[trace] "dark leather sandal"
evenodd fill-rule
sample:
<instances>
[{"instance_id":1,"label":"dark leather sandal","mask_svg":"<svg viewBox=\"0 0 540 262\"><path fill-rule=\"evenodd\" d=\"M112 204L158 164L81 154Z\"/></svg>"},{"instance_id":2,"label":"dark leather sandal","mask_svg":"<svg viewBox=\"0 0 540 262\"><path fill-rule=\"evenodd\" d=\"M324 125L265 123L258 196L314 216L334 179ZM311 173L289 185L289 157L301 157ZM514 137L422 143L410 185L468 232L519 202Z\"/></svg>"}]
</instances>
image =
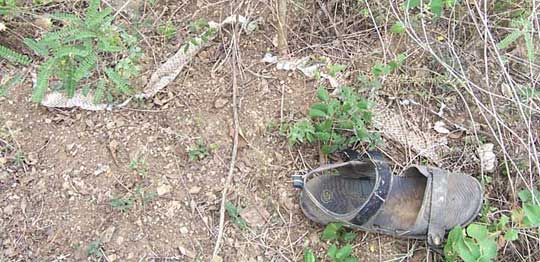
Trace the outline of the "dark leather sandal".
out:
<instances>
[{"instance_id":1,"label":"dark leather sandal","mask_svg":"<svg viewBox=\"0 0 540 262\"><path fill-rule=\"evenodd\" d=\"M301 177L296 177L295 186L302 189L300 200L302 210L309 219L321 224L340 222L347 226L367 231L381 233L406 238L427 239L429 244L437 246L442 244L445 234L457 225L466 226L474 220L480 211L482 204L482 189L480 183L474 178L468 175L448 172L439 168L417 165L413 165L405 169L401 175L395 175L380 152L372 152L351 161L320 167Z\"/></svg>"}]
</instances>

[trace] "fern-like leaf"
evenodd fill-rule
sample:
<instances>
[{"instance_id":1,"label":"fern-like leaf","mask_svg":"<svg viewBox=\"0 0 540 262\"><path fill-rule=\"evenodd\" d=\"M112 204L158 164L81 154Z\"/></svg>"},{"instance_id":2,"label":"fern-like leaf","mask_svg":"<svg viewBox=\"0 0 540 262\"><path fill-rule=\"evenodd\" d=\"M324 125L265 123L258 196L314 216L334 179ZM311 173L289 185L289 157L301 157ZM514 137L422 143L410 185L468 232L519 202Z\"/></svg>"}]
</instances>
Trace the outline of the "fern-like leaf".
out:
<instances>
[{"instance_id":1,"label":"fern-like leaf","mask_svg":"<svg viewBox=\"0 0 540 262\"><path fill-rule=\"evenodd\" d=\"M98 83L96 87L96 92L95 90L93 101L94 104L99 104L103 98L105 89L105 82L102 78Z\"/></svg>"},{"instance_id":2,"label":"fern-like leaf","mask_svg":"<svg viewBox=\"0 0 540 262\"><path fill-rule=\"evenodd\" d=\"M74 57L76 56L81 57L85 57L89 55L89 50L85 49L86 48L81 48L77 46L64 46L66 47L62 47L57 50L56 51L53 60L58 61L65 57Z\"/></svg>"},{"instance_id":3,"label":"fern-like leaf","mask_svg":"<svg viewBox=\"0 0 540 262\"><path fill-rule=\"evenodd\" d=\"M68 26L56 31L47 33L41 38L40 42L45 43L53 42L58 41L67 37L69 37L75 35L80 32L80 28L73 26Z\"/></svg>"},{"instance_id":4,"label":"fern-like leaf","mask_svg":"<svg viewBox=\"0 0 540 262\"><path fill-rule=\"evenodd\" d=\"M91 75L93 70L94 69L96 65L97 57L95 53L91 52L87 57L83 58L80 62L79 67L75 70L74 75L75 80L79 81Z\"/></svg>"},{"instance_id":5,"label":"fern-like leaf","mask_svg":"<svg viewBox=\"0 0 540 262\"><path fill-rule=\"evenodd\" d=\"M106 18L113 12L112 8L108 7L92 16L87 16L85 23L86 26L91 29L97 29L104 25L108 25L109 21L113 21L111 20L107 20L106 22Z\"/></svg>"},{"instance_id":6,"label":"fern-like leaf","mask_svg":"<svg viewBox=\"0 0 540 262\"><path fill-rule=\"evenodd\" d=\"M498 49L505 49L511 45L514 42L523 34L522 32L518 30L515 30L510 33L496 45Z\"/></svg>"},{"instance_id":7,"label":"fern-like leaf","mask_svg":"<svg viewBox=\"0 0 540 262\"><path fill-rule=\"evenodd\" d=\"M131 89L129 88L128 81L123 78L122 77L119 73L114 70L108 67L105 71L109 80L115 84L116 88L125 94L129 94L131 93Z\"/></svg>"},{"instance_id":8,"label":"fern-like leaf","mask_svg":"<svg viewBox=\"0 0 540 262\"><path fill-rule=\"evenodd\" d=\"M68 69L67 77L64 79L63 84L64 88L66 91L69 98L73 97L74 96L78 81L76 81L74 73L75 70L72 67L69 71Z\"/></svg>"},{"instance_id":9,"label":"fern-like leaf","mask_svg":"<svg viewBox=\"0 0 540 262\"><path fill-rule=\"evenodd\" d=\"M81 23L81 19L77 16L73 14L67 13L54 13L49 15L50 18L61 21L75 23Z\"/></svg>"},{"instance_id":10,"label":"fern-like leaf","mask_svg":"<svg viewBox=\"0 0 540 262\"><path fill-rule=\"evenodd\" d=\"M533 63L535 59L535 49L532 36L532 33L526 32L528 33L524 33L524 37L527 54L527 57L530 63Z\"/></svg>"},{"instance_id":11,"label":"fern-like leaf","mask_svg":"<svg viewBox=\"0 0 540 262\"><path fill-rule=\"evenodd\" d=\"M33 51L37 54L41 56L48 56L49 52L48 48L42 43L41 43L29 38L24 38L23 43Z\"/></svg>"},{"instance_id":12,"label":"fern-like leaf","mask_svg":"<svg viewBox=\"0 0 540 262\"><path fill-rule=\"evenodd\" d=\"M49 78L52 72L52 65L51 61L53 60L49 60L40 66L32 96L32 101L38 103L40 103L43 99L48 88L49 82Z\"/></svg>"},{"instance_id":13,"label":"fern-like leaf","mask_svg":"<svg viewBox=\"0 0 540 262\"><path fill-rule=\"evenodd\" d=\"M2 45L0 45L0 58L4 58L8 60L13 63L17 63L19 64L26 65L30 64L32 60L27 56L19 53L13 50Z\"/></svg>"},{"instance_id":14,"label":"fern-like leaf","mask_svg":"<svg viewBox=\"0 0 540 262\"><path fill-rule=\"evenodd\" d=\"M87 30L78 30L77 33L66 37L60 40L65 43L66 43L79 40L89 39L96 38L97 36L97 34L91 31Z\"/></svg>"}]
</instances>

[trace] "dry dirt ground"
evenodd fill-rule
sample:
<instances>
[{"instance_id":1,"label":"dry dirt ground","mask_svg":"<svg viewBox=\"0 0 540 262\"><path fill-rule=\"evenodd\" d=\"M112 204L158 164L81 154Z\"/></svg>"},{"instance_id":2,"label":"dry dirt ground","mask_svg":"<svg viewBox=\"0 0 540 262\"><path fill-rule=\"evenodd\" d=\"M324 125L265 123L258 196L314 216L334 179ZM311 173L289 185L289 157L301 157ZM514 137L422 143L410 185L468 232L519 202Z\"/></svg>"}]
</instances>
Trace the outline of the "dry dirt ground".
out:
<instances>
[{"instance_id":1,"label":"dry dirt ground","mask_svg":"<svg viewBox=\"0 0 540 262\"><path fill-rule=\"evenodd\" d=\"M0 98L0 142L11 158L1 165L0 174L0 261L210 261L218 230L220 201L231 158L233 123L231 105L231 72L229 64L215 65L225 57L223 44L217 41L196 57L174 82L152 100L133 104L121 110L96 112L48 109L30 102L31 84L29 78L4 98ZM243 229L227 216L221 253L224 261L301 261L303 248L309 245L322 257L328 245L319 240L321 227L310 222L303 215L297 202L299 193L291 187L290 175L319 165L317 154L310 149L290 148L285 138L279 134L279 122L303 115L314 98L316 83L295 72L283 73L260 61L265 51L274 49L271 38L276 31L267 23L259 32L241 38L241 62L246 69L239 79L239 121L242 132L232 186L227 197L250 226ZM361 261L426 260L425 243L399 240L359 232L354 253ZM190 3L177 4L169 1L155 8L154 15L162 14L184 28L194 16L218 20L229 12L229 4ZM158 61L163 61L178 48L183 32L179 30L179 37L152 50ZM199 160L190 160L187 151L199 143L210 147L208 156ZM356 48L357 61L369 61L370 46L376 42L375 38ZM269 17L269 8L264 2L256 6ZM194 11L197 4L204 6L202 13ZM154 65L143 76L148 77Z\"/></svg>"}]
</instances>

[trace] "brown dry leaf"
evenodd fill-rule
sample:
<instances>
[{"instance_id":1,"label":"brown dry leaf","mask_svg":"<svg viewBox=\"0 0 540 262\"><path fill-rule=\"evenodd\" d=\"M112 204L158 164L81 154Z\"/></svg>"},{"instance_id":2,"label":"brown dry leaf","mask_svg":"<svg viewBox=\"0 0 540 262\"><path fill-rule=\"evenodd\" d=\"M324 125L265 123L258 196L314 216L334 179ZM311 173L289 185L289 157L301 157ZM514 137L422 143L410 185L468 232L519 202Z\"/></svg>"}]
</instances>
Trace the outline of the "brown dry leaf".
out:
<instances>
[{"instance_id":1,"label":"brown dry leaf","mask_svg":"<svg viewBox=\"0 0 540 262\"><path fill-rule=\"evenodd\" d=\"M111 140L109 143L108 147L109 149L114 162L118 165L117 155L119 143L115 140Z\"/></svg>"},{"instance_id":2,"label":"brown dry leaf","mask_svg":"<svg viewBox=\"0 0 540 262\"><path fill-rule=\"evenodd\" d=\"M270 215L267 210L263 207L259 206L252 206L242 210L240 213L240 216L245 219L248 224L255 227L263 227Z\"/></svg>"}]
</instances>

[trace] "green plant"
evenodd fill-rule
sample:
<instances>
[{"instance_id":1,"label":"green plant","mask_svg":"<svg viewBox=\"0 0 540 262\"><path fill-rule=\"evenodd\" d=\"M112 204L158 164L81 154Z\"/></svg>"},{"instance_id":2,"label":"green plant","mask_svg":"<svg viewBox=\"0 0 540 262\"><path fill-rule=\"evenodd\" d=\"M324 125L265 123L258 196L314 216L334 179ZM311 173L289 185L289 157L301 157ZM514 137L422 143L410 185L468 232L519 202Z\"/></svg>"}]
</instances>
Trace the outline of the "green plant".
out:
<instances>
[{"instance_id":1,"label":"green plant","mask_svg":"<svg viewBox=\"0 0 540 262\"><path fill-rule=\"evenodd\" d=\"M18 7L17 6L17 0L0 0L0 15L8 15L16 11Z\"/></svg>"},{"instance_id":2,"label":"green plant","mask_svg":"<svg viewBox=\"0 0 540 262\"><path fill-rule=\"evenodd\" d=\"M512 221L525 228L540 227L540 191L534 189L531 191L527 189L519 191L518 196L521 201L522 207L512 210Z\"/></svg>"},{"instance_id":3,"label":"green plant","mask_svg":"<svg viewBox=\"0 0 540 262\"><path fill-rule=\"evenodd\" d=\"M191 36L187 38L186 43L182 48L184 52L188 51L191 45L195 46L199 46L207 43L209 39L216 35L217 32L215 28L211 27L206 19L203 18L190 22L189 29ZM196 34L196 37L192 36Z\"/></svg>"},{"instance_id":4,"label":"green plant","mask_svg":"<svg viewBox=\"0 0 540 262\"><path fill-rule=\"evenodd\" d=\"M230 202L226 202L225 204L225 208L229 217L231 218L233 223L236 225L242 230L246 229L248 227L247 223L240 215L237 207L235 205Z\"/></svg>"},{"instance_id":5,"label":"green plant","mask_svg":"<svg viewBox=\"0 0 540 262\"><path fill-rule=\"evenodd\" d=\"M22 82L22 78L20 74L19 76L18 74L6 80L5 83L1 82L0 83L0 97L3 96L7 96L10 89Z\"/></svg>"},{"instance_id":6,"label":"green plant","mask_svg":"<svg viewBox=\"0 0 540 262\"><path fill-rule=\"evenodd\" d=\"M101 249L101 242L100 240L97 240L90 242L87 248L87 252L86 252L88 257L94 257L99 259L103 257L104 254L103 253Z\"/></svg>"},{"instance_id":7,"label":"green plant","mask_svg":"<svg viewBox=\"0 0 540 262\"><path fill-rule=\"evenodd\" d=\"M511 23L512 31L505 36L498 44L497 42L497 48L501 49L505 49L515 42L521 37L523 37L525 44L525 48L527 52L527 57L530 63L534 62L536 57L534 41L533 40L534 34L534 30L532 29L532 25L527 19L519 17L521 18L512 19Z\"/></svg>"},{"instance_id":8,"label":"green plant","mask_svg":"<svg viewBox=\"0 0 540 262\"><path fill-rule=\"evenodd\" d=\"M364 88L374 89L378 89L382 87L381 80L382 78L391 74L400 68L404 64L407 57L405 53L400 53L392 60L387 63L378 62L371 68L371 72L373 77L371 78L364 74L359 74L357 78L358 83ZM394 30L398 31L402 29L394 28Z\"/></svg>"},{"instance_id":9,"label":"green plant","mask_svg":"<svg viewBox=\"0 0 540 262\"><path fill-rule=\"evenodd\" d=\"M391 26L390 31L391 32L397 34L401 34L406 32L406 28L404 24L400 21L398 21Z\"/></svg>"},{"instance_id":10,"label":"green plant","mask_svg":"<svg viewBox=\"0 0 540 262\"><path fill-rule=\"evenodd\" d=\"M345 70L346 69L346 65L338 64L328 64L327 66L328 74L333 77L334 77L339 73Z\"/></svg>"},{"instance_id":11,"label":"green plant","mask_svg":"<svg viewBox=\"0 0 540 262\"><path fill-rule=\"evenodd\" d=\"M177 32L176 29L176 28L170 21L158 27L158 33L167 40L169 40L175 37Z\"/></svg>"},{"instance_id":12,"label":"green plant","mask_svg":"<svg viewBox=\"0 0 540 262\"><path fill-rule=\"evenodd\" d=\"M31 63L33 61L27 56L19 53L13 50L2 45L0 45L0 58L4 58L13 63L19 63L17 64L27 65Z\"/></svg>"},{"instance_id":13,"label":"green plant","mask_svg":"<svg viewBox=\"0 0 540 262\"><path fill-rule=\"evenodd\" d=\"M140 185L137 185L135 188L134 192L139 196L142 201L142 204L145 205L151 202L157 198L158 197L158 193L154 191L151 191L149 192L144 188Z\"/></svg>"},{"instance_id":14,"label":"green plant","mask_svg":"<svg viewBox=\"0 0 540 262\"><path fill-rule=\"evenodd\" d=\"M134 202L131 198L113 198L112 200L111 198L110 204L112 208L118 210L122 212L125 212L132 208L133 208Z\"/></svg>"},{"instance_id":15,"label":"green plant","mask_svg":"<svg viewBox=\"0 0 540 262\"><path fill-rule=\"evenodd\" d=\"M15 154L14 163L18 166L23 166L25 164L26 158L23 152L21 151L17 151Z\"/></svg>"},{"instance_id":16,"label":"green plant","mask_svg":"<svg viewBox=\"0 0 540 262\"><path fill-rule=\"evenodd\" d=\"M495 222L490 223L487 218L487 213L496 210L487 203L483 206L481 219L485 224L474 223L470 225L465 229L458 226L450 231L444 251L446 261L456 261L458 257L466 262L473 261L490 261L497 256L497 245L496 240L499 235L502 235L505 241L514 241L518 239L520 229L533 228L540 227L540 207L539 203L540 195L540 191L524 189L518 193L522 207L514 209L510 218L503 214Z\"/></svg>"},{"instance_id":17,"label":"green plant","mask_svg":"<svg viewBox=\"0 0 540 262\"><path fill-rule=\"evenodd\" d=\"M325 228L321 235L321 239L325 241L344 242L349 242L353 241L356 237L356 233L344 230L345 229L341 223L329 223ZM331 261L336 262L354 262L358 261L358 258L351 256L353 250L351 244L347 244L341 247L334 243L329 247L326 255L331 258ZM304 262L315 262L316 260L315 255L311 249L306 247L303 254Z\"/></svg>"},{"instance_id":18,"label":"green plant","mask_svg":"<svg viewBox=\"0 0 540 262\"><path fill-rule=\"evenodd\" d=\"M306 247L303 252L303 261L306 262L316 262L316 258L314 253L311 249Z\"/></svg>"},{"instance_id":19,"label":"green plant","mask_svg":"<svg viewBox=\"0 0 540 262\"><path fill-rule=\"evenodd\" d=\"M348 244L340 248L335 244L333 244L329 247L327 255L331 258L333 262L354 262L358 261L358 258L351 256L352 251L352 245Z\"/></svg>"},{"instance_id":20,"label":"green plant","mask_svg":"<svg viewBox=\"0 0 540 262\"><path fill-rule=\"evenodd\" d=\"M205 158L205 157L209 155L209 151L207 147L202 141L198 141L196 144L196 145L191 146L188 150L188 156L190 161L201 160Z\"/></svg>"},{"instance_id":21,"label":"green plant","mask_svg":"<svg viewBox=\"0 0 540 262\"><path fill-rule=\"evenodd\" d=\"M459 0L429 0L429 8L434 15L434 18L439 18L442 14L444 8L451 8L455 6L458 1ZM408 0L404 3L403 8L408 9L413 9L419 7L421 3L425 3L428 1L414 0Z\"/></svg>"},{"instance_id":22,"label":"green plant","mask_svg":"<svg viewBox=\"0 0 540 262\"><path fill-rule=\"evenodd\" d=\"M142 177L146 177L146 176L148 173L148 165L143 155L141 154L137 154L136 157L130 160L129 167L130 169L137 172L137 174L141 176Z\"/></svg>"},{"instance_id":23,"label":"green plant","mask_svg":"<svg viewBox=\"0 0 540 262\"><path fill-rule=\"evenodd\" d=\"M451 230L448 236L447 242L444 248L445 260L448 261L456 261L458 256L459 258L466 262L477 261L490 261L497 256L497 244L495 240L496 235L488 230L487 226L474 223L470 225L465 229L458 226Z\"/></svg>"},{"instance_id":24,"label":"green plant","mask_svg":"<svg viewBox=\"0 0 540 262\"><path fill-rule=\"evenodd\" d=\"M132 77L138 75L138 61L142 55L141 49L137 45L137 39L121 28L112 24L114 19L111 8L105 8L100 11L100 0L91 0L83 18L69 13L56 13L49 16L55 20L61 21L64 26L58 30L46 33L38 40L26 38L23 42L38 55L45 59L39 66L36 84L32 96L33 102L40 102L49 88L65 91L69 97L73 96L78 88L84 84L89 87L84 91L89 91L90 86L94 86L94 102L99 102L104 96L111 100L118 95L128 95L132 93L130 82ZM52 78L60 80L50 88L49 83ZM100 79L96 82L90 78L96 76ZM122 57L120 60L108 59L114 57ZM117 62L108 62L112 60Z\"/></svg>"},{"instance_id":25,"label":"green plant","mask_svg":"<svg viewBox=\"0 0 540 262\"><path fill-rule=\"evenodd\" d=\"M288 138L291 145L299 143L312 143L316 142L322 144L321 150L325 154L329 154L346 148L358 142L367 142L371 147L379 142L379 135L374 132L370 132L366 127L371 123L373 103L361 97L352 89L348 87L342 87L336 96L331 96L325 88L320 87L317 92L319 102L311 105L309 111L309 118L303 119L298 121L289 128Z\"/></svg>"}]
</instances>

